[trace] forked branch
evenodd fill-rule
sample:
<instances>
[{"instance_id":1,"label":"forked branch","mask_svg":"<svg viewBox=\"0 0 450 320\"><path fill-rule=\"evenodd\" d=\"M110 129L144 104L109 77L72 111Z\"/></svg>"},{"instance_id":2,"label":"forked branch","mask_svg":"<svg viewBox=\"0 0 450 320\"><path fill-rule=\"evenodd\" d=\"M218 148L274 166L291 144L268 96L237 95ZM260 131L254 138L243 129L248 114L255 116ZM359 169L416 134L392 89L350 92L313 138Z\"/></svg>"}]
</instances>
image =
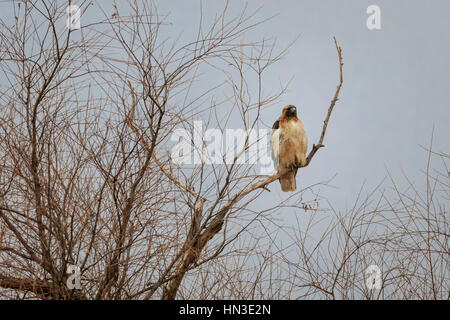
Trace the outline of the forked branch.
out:
<instances>
[{"instance_id":1,"label":"forked branch","mask_svg":"<svg viewBox=\"0 0 450 320\"><path fill-rule=\"evenodd\" d=\"M194 252L198 255L212 238L221 231L225 220L228 213L234 205L247 195L260 188L264 189L267 185L276 180L282 175L286 173L289 170L285 170L248 186L233 196L228 200L224 206L219 209L212 220L201 233L198 233L189 243L194 247L182 261L176 273L175 277L164 290L163 299L174 299L176 295L179 286L184 275L191 265L196 260ZM334 96L328 109L327 115L325 119L320 138L318 143L314 145L307 158L306 164L304 166L308 165L319 148L324 147L323 142L328 123L329 120L334 107L338 99L343 80L342 69L343 65L342 58L342 51L334 36L334 42L338 53L340 74L339 83L335 92Z\"/></svg>"},{"instance_id":2,"label":"forked branch","mask_svg":"<svg viewBox=\"0 0 450 320\"><path fill-rule=\"evenodd\" d=\"M264 188L269 184L274 181L287 172L287 169L248 186L234 195L214 214L214 218L207 224L203 230L197 230L188 237L180 253L184 253L175 271L174 276L164 288L163 299L174 299L177 293L180 284L185 274L198 258L198 256L207 244L216 234L220 232L228 213L234 205L247 195L260 188ZM306 166L310 163L318 149L324 146L323 142L327 127L331 114L338 99L343 80L342 69L343 65L342 60L342 50L334 37L334 41L338 55L340 76L338 85L328 110L323 126L321 135L318 143L313 145L312 149L307 157ZM156 156L152 154L153 159L168 178L179 187L196 197L196 205L199 200L203 204L203 199L193 190L174 177L171 172L166 169ZM134 131L137 137L146 145L146 142L138 128L133 124L136 104L136 100L134 91L130 83L128 83L132 94L132 108L126 120L127 125ZM201 219L201 212L204 206L200 206L199 219ZM151 297L153 291L146 296Z\"/></svg>"},{"instance_id":3,"label":"forked branch","mask_svg":"<svg viewBox=\"0 0 450 320\"><path fill-rule=\"evenodd\" d=\"M335 93L328 109L326 117L323 124L321 135L317 144L313 144L313 146L306 159L306 163L303 167L308 166L317 151L324 146L323 142L328 124L330 118L333 110L336 103L339 99L339 95L343 82L343 69L342 48L339 46L335 37L333 37L338 56L339 66L339 82L336 89ZM265 188L267 185L276 180L289 171L290 169L285 170L281 171L276 174L266 178L266 179L259 181L249 186L236 195L237 200L239 200L246 195L257 189L261 188ZM232 202L234 198L230 200Z\"/></svg>"},{"instance_id":4,"label":"forked branch","mask_svg":"<svg viewBox=\"0 0 450 320\"><path fill-rule=\"evenodd\" d=\"M316 152L322 147L324 147L323 142L327 127L331 114L335 105L338 100L339 94L342 86L343 80L343 70L342 53L342 49L338 44L335 37L333 37L336 49L338 54L339 64L339 68L340 74L339 83L336 89L334 96L328 109L327 115L324 121L321 135L318 143L313 145L313 147L307 157L305 167L309 164Z\"/></svg>"}]
</instances>

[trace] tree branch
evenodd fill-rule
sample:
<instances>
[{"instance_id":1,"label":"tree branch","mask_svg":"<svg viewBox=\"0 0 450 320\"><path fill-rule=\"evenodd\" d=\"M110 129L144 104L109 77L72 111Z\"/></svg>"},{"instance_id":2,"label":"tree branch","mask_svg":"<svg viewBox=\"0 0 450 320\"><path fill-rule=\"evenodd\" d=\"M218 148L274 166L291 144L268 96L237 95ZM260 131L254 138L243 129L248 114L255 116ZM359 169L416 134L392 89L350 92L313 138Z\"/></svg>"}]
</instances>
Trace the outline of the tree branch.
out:
<instances>
[{"instance_id":1,"label":"tree branch","mask_svg":"<svg viewBox=\"0 0 450 320\"><path fill-rule=\"evenodd\" d=\"M342 48L339 46L335 37L333 37L338 56L339 64L339 71L340 73L339 82L335 92L334 96L328 109L327 113L322 129L321 135L317 144L313 144L313 146L306 159L305 165L297 167L299 168L308 166L317 151L324 146L323 142L330 117L336 103L339 99L339 95L343 82L343 69ZM239 193L234 196L230 201L228 202L232 204L238 201L248 194L257 189L261 188L265 189L267 185L278 179L283 175L292 169L286 169L253 184L244 189ZM228 204L227 204L224 208L228 207Z\"/></svg>"},{"instance_id":2,"label":"tree branch","mask_svg":"<svg viewBox=\"0 0 450 320\"><path fill-rule=\"evenodd\" d=\"M174 279L169 282L163 293L163 299L175 299L176 293L184 275L192 263L196 260L195 256L199 254L210 240L221 230L225 220L226 215L234 205L247 195L252 192L260 188L266 189L267 185L276 180L292 169L288 169L279 172L276 174L248 186L233 196L217 213L212 221L211 221L203 232L196 235L190 242L193 250L186 252L189 254L184 257ZM328 110L324 123L319 141L316 146L314 145L307 158L306 164L302 167L306 167L310 162L319 148L324 147L323 142L329 119L335 105L338 100L339 93L343 82L342 67L342 50L339 46L334 36L334 40L338 55L340 75L339 82L335 93Z\"/></svg>"},{"instance_id":3,"label":"tree branch","mask_svg":"<svg viewBox=\"0 0 450 320\"><path fill-rule=\"evenodd\" d=\"M338 44L335 37L333 37L336 49L338 54L339 64L339 68L340 74L339 83L336 89L334 96L328 109L327 115L324 122L321 135L318 143L313 145L313 147L307 157L305 167L309 164L316 152L322 147L324 147L323 142L327 127L331 114L335 105L338 100L339 94L342 86L343 80L343 70L342 53L342 49Z\"/></svg>"},{"instance_id":4,"label":"tree branch","mask_svg":"<svg viewBox=\"0 0 450 320\"><path fill-rule=\"evenodd\" d=\"M35 280L18 278L6 276L0 274L0 287L5 288L24 291L28 291L32 292L38 296L48 297L47 298L52 296L52 292L54 291L50 285L44 281L40 280Z\"/></svg>"}]
</instances>

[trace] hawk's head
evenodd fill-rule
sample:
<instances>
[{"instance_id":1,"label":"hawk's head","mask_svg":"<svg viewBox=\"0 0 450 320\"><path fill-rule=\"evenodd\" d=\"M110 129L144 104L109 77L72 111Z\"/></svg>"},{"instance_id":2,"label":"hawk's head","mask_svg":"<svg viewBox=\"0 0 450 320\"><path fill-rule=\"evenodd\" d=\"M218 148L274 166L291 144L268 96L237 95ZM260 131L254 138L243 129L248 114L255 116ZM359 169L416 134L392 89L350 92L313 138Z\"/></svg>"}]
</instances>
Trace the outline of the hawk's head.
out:
<instances>
[{"instance_id":1,"label":"hawk's head","mask_svg":"<svg viewBox=\"0 0 450 320\"><path fill-rule=\"evenodd\" d=\"M288 105L283 108L282 115L283 118L288 118L297 117L297 111L295 106L291 105Z\"/></svg>"}]
</instances>

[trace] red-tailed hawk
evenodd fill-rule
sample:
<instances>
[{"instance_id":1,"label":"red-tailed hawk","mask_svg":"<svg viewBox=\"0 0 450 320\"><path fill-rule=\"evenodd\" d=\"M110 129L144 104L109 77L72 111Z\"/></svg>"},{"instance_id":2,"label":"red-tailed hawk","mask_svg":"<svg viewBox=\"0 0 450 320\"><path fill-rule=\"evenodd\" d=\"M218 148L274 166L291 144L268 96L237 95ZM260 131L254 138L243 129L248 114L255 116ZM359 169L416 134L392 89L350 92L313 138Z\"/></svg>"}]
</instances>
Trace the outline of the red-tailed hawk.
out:
<instances>
[{"instance_id":1,"label":"red-tailed hawk","mask_svg":"<svg viewBox=\"0 0 450 320\"><path fill-rule=\"evenodd\" d=\"M283 108L282 113L278 120L273 124L271 137L272 153L272 157L275 163L275 167L279 172L286 169L293 169L279 178L281 186L281 190L285 192L296 190L296 182L295 178L297 171L297 167L302 166L306 164L306 156L308 141L306 133L302 121L297 118L297 111L295 106L291 105L288 105Z\"/></svg>"}]
</instances>

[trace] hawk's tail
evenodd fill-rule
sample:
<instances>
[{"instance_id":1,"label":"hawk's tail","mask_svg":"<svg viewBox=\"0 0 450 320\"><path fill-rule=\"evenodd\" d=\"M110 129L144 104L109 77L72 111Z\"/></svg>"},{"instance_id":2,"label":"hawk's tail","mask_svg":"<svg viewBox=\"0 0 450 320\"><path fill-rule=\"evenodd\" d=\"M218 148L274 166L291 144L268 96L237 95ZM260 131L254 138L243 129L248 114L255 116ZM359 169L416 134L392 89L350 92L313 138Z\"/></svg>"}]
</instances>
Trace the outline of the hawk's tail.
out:
<instances>
[{"instance_id":1,"label":"hawk's tail","mask_svg":"<svg viewBox=\"0 0 450 320\"><path fill-rule=\"evenodd\" d=\"M281 186L281 190L284 192L295 191L296 189L296 181L295 177L296 173L295 171L290 171L279 178L279 179Z\"/></svg>"}]
</instances>

